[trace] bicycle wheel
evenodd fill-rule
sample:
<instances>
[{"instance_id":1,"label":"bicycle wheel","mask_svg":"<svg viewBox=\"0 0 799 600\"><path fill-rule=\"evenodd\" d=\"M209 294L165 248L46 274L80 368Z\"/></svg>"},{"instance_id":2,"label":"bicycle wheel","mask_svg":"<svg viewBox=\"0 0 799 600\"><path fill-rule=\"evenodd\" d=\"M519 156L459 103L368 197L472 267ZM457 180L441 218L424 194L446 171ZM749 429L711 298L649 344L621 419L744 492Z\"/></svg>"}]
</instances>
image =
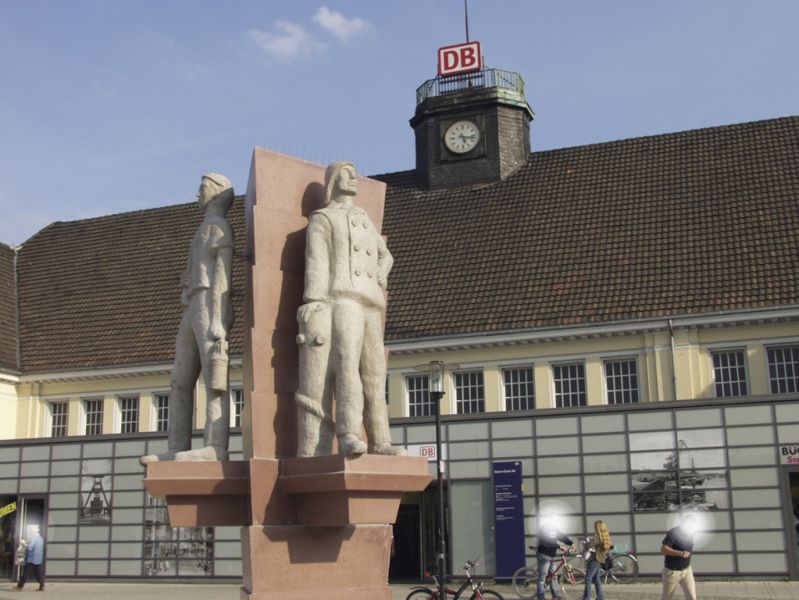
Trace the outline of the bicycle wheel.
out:
<instances>
[{"instance_id":1,"label":"bicycle wheel","mask_svg":"<svg viewBox=\"0 0 799 600\"><path fill-rule=\"evenodd\" d=\"M585 581L586 569L585 561L580 557L573 557L567 562L567 566L571 571L576 584L580 584ZM566 579L565 575L563 579Z\"/></svg>"},{"instance_id":2,"label":"bicycle wheel","mask_svg":"<svg viewBox=\"0 0 799 600\"><path fill-rule=\"evenodd\" d=\"M528 599L535 597L537 589L537 567L532 567L524 566L515 571L512 578L512 582L517 595L521 598Z\"/></svg>"},{"instance_id":3,"label":"bicycle wheel","mask_svg":"<svg viewBox=\"0 0 799 600\"><path fill-rule=\"evenodd\" d=\"M417 589L410 592L406 598L406 600L433 600L437 598L438 594L431 589L426 588L424 589Z\"/></svg>"},{"instance_id":4,"label":"bicycle wheel","mask_svg":"<svg viewBox=\"0 0 799 600\"><path fill-rule=\"evenodd\" d=\"M492 590L486 589L479 589L474 592L470 598L470 600L504 600L502 596L497 592Z\"/></svg>"},{"instance_id":5,"label":"bicycle wheel","mask_svg":"<svg viewBox=\"0 0 799 600\"><path fill-rule=\"evenodd\" d=\"M618 554L613 557L613 564L609 572L610 578L617 583L630 583L636 580L639 572L639 566L636 558L628 554Z\"/></svg>"},{"instance_id":6,"label":"bicycle wheel","mask_svg":"<svg viewBox=\"0 0 799 600\"><path fill-rule=\"evenodd\" d=\"M572 566L570 565L569 571L565 572L561 582L563 584L572 585L576 585L580 586L584 584L586 573L586 571L580 567Z\"/></svg>"}]
</instances>

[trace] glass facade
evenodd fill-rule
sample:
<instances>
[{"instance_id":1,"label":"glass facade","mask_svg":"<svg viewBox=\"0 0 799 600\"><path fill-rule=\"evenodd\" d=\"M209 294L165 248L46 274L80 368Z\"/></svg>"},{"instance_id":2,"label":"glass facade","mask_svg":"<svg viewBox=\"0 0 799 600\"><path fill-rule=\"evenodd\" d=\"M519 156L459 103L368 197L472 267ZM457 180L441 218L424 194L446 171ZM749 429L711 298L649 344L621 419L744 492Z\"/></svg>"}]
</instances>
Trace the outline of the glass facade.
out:
<instances>
[{"instance_id":1,"label":"glass facade","mask_svg":"<svg viewBox=\"0 0 799 600\"><path fill-rule=\"evenodd\" d=\"M657 576L661 569L660 540L680 510L694 510L706 524L692 564L705 576L766 575L783 576L788 573L794 522L789 522L791 495L799 486L796 477L789 479L779 457L778 446L796 444L799 428L799 399L784 398L773 400L714 400L528 411L524 414L444 415L441 428L446 460L445 483L449 491L447 518L453 565L477 549L481 554L482 572L491 576L494 563L492 465L497 461L519 460L523 473L526 545L534 545L538 507L558 505L568 534L581 534L591 530L594 519L606 520L618 548L637 552L643 576ZM48 575L54 577L241 577L239 527L171 528L161 500L148 497L141 484L144 471L137 457L166 450L166 436L164 432L0 442L0 507L30 506L29 514L41 519L46 533ZM398 419L392 422L392 437L398 445L429 444L436 440L432 417ZM407 516L410 528L422 537L415 547L435 550L431 529ZM0 510L0 530L13 537L16 516L24 511ZM240 433L231 435L231 460L242 459Z\"/></svg>"}]
</instances>

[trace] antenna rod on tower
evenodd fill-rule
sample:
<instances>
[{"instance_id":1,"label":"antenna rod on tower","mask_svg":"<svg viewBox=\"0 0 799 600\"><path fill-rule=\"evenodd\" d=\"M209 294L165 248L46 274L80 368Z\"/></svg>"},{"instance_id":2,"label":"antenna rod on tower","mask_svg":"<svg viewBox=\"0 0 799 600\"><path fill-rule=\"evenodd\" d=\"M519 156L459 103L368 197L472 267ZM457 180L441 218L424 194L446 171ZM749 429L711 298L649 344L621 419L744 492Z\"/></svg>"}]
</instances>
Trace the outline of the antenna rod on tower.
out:
<instances>
[{"instance_id":1,"label":"antenna rod on tower","mask_svg":"<svg viewBox=\"0 0 799 600\"><path fill-rule=\"evenodd\" d=\"M469 32L468 9L468 0L464 0L465 25L466 37L467 44L470 40Z\"/></svg>"}]
</instances>

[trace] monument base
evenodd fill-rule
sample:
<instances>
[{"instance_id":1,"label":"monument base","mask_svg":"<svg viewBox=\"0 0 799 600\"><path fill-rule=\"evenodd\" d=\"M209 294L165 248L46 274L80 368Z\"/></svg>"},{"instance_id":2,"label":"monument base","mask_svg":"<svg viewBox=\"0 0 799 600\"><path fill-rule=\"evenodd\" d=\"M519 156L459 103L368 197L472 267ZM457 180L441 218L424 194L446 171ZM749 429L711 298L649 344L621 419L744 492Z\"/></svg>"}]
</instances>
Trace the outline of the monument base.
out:
<instances>
[{"instance_id":1,"label":"monument base","mask_svg":"<svg viewBox=\"0 0 799 600\"><path fill-rule=\"evenodd\" d=\"M161 461L148 464L143 482L146 490L153 496L166 498L170 525L183 527L245 525L249 523L249 466L247 461Z\"/></svg>"},{"instance_id":2,"label":"monument base","mask_svg":"<svg viewBox=\"0 0 799 600\"><path fill-rule=\"evenodd\" d=\"M392 532L391 525L357 525L326 527L297 525L242 527L242 553L245 558L241 600L317 600L321 597L346 600L391 600L391 591L387 584Z\"/></svg>"}]
</instances>

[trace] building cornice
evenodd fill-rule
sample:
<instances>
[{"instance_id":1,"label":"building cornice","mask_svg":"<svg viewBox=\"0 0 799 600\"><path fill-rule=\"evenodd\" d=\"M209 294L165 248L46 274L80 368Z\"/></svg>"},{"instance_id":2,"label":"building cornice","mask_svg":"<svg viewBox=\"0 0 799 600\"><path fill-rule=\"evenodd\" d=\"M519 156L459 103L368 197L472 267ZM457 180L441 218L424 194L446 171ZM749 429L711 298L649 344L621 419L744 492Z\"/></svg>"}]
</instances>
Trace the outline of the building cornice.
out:
<instances>
[{"instance_id":1,"label":"building cornice","mask_svg":"<svg viewBox=\"0 0 799 600\"><path fill-rule=\"evenodd\" d=\"M521 345L547 342L635 335L669 330L669 319L673 329L686 329L728 327L799 320L799 306L720 312L626 321L597 325L593 324L558 326L490 334L469 334L449 336L440 336L388 341L385 346L394 355L404 355L417 354L435 351L448 351Z\"/></svg>"},{"instance_id":2,"label":"building cornice","mask_svg":"<svg viewBox=\"0 0 799 600\"><path fill-rule=\"evenodd\" d=\"M169 375L173 366L171 362L157 364L87 369L67 371L60 371L24 374L16 378L16 383L29 384L89 381L131 378L158 375ZM242 363L241 355L230 359L230 367L240 367Z\"/></svg>"}]
</instances>

